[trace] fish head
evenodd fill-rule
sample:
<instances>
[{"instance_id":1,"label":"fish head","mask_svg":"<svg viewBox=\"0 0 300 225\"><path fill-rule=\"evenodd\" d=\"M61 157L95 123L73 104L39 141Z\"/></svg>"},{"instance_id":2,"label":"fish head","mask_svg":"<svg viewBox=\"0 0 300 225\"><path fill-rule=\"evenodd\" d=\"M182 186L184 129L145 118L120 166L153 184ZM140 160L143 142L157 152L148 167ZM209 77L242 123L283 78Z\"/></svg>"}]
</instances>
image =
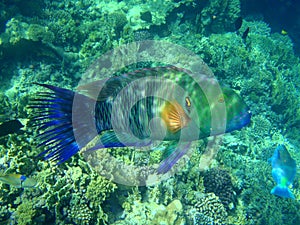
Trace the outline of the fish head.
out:
<instances>
[{"instance_id":1,"label":"fish head","mask_svg":"<svg viewBox=\"0 0 300 225\"><path fill-rule=\"evenodd\" d=\"M231 89L227 88L222 88L224 103L225 103L226 113L226 132L230 132L234 130L238 130L249 124L251 120L251 112L249 108L241 97L235 92Z\"/></svg>"},{"instance_id":2,"label":"fish head","mask_svg":"<svg viewBox=\"0 0 300 225\"><path fill-rule=\"evenodd\" d=\"M199 138L215 135L221 134L232 131L240 129L249 124L251 119L251 113L248 107L241 97L235 92L229 88L225 88L219 89L213 88L205 92L202 90L197 90L192 93L190 99L189 98L190 105L188 114L191 119L191 124L196 124L199 130L200 134Z\"/></svg>"}]
</instances>

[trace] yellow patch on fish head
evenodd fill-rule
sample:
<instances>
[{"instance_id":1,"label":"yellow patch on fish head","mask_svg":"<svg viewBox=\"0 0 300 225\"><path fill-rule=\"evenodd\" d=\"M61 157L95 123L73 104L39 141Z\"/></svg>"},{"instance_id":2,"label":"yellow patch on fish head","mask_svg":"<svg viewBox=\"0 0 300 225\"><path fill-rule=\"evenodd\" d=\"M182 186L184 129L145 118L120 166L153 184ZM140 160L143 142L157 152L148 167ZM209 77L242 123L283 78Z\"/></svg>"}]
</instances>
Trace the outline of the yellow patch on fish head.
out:
<instances>
[{"instance_id":1,"label":"yellow patch on fish head","mask_svg":"<svg viewBox=\"0 0 300 225\"><path fill-rule=\"evenodd\" d=\"M189 97L186 97L185 100L185 105L188 111L190 112L191 105L191 101Z\"/></svg>"},{"instance_id":2,"label":"yellow patch on fish head","mask_svg":"<svg viewBox=\"0 0 300 225\"><path fill-rule=\"evenodd\" d=\"M20 179L22 175L20 174L10 174L6 175L8 176L12 179Z\"/></svg>"},{"instance_id":3,"label":"yellow patch on fish head","mask_svg":"<svg viewBox=\"0 0 300 225\"><path fill-rule=\"evenodd\" d=\"M161 117L165 123L169 131L173 132L171 133L175 133L177 132L184 127L186 127L190 120L189 116L186 113L180 104L175 100L171 101L173 102L166 102L162 109L161 113ZM186 104L190 104L190 100L188 98L188 102L186 98Z\"/></svg>"}]
</instances>

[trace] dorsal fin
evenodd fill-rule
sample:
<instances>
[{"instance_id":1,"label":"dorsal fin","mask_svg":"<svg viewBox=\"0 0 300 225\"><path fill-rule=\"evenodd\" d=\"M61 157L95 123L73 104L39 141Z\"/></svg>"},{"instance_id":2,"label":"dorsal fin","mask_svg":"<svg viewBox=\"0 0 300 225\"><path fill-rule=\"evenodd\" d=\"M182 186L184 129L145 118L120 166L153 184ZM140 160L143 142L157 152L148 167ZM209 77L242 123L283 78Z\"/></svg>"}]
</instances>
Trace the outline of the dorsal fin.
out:
<instances>
[{"instance_id":1,"label":"dorsal fin","mask_svg":"<svg viewBox=\"0 0 300 225\"><path fill-rule=\"evenodd\" d=\"M109 78L98 80L78 86L77 89L80 93L85 95L95 100L101 101L105 101L106 99L110 97L114 98L120 91L123 88L131 82L131 81L145 77L152 76L160 77L167 76L171 74L176 72L191 73L190 71L180 68L173 66L166 66L164 67L144 68L120 75L121 76L113 76Z\"/></svg>"},{"instance_id":2,"label":"dorsal fin","mask_svg":"<svg viewBox=\"0 0 300 225\"><path fill-rule=\"evenodd\" d=\"M130 81L131 80L122 76L118 76L120 77L113 77L100 80L78 86L77 89L80 93L85 95L95 100L102 101L103 101L110 97L115 97L123 87L127 85Z\"/></svg>"}]
</instances>

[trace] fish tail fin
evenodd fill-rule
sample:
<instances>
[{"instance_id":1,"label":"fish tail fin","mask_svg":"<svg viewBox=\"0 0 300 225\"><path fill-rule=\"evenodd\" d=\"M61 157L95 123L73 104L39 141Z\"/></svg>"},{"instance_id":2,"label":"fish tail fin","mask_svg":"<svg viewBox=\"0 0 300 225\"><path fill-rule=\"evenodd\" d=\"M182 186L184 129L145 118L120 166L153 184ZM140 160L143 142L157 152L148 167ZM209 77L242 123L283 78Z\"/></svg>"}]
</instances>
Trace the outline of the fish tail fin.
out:
<instances>
[{"instance_id":1,"label":"fish tail fin","mask_svg":"<svg viewBox=\"0 0 300 225\"><path fill-rule=\"evenodd\" d=\"M294 195L288 187L284 186L276 185L278 186L276 186L271 190L271 194L272 194L276 195L280 197L287 198L295 199L295 196Z\"/></svg>"},{"instance_id":2,"label":"fish tail fin","mask_svg":"<svg viewBox=\"0 0 300 225\"><path fill-rule=\"evenodd\" d=\"M87 110L81 110L77 107L73 105L75 94L77 95L74 91L46 84L34 83L46 88L51 91L37 93L37 97L31 101L30 108L35 109L35 114L32 120L34 122L34 126L38 126L39 133L37 137L41 142L38 147L44 146L47 148L37 156L44 156L45 160L50 159L51 161L55 161L59 164L67 160L75 154L91 140L95 137L94 134L90 134L90 124L86 123L85 119ZM80 107L85 107L94 106L95 101L83 95L78 94L78 96L83 103ZM76 124L76 134L84 134L81 140L75 140L74 128L74 124ZM78 121L74 121L74 113L77 113L76 117L81 119Z\"/></svg>"}]
</instances>

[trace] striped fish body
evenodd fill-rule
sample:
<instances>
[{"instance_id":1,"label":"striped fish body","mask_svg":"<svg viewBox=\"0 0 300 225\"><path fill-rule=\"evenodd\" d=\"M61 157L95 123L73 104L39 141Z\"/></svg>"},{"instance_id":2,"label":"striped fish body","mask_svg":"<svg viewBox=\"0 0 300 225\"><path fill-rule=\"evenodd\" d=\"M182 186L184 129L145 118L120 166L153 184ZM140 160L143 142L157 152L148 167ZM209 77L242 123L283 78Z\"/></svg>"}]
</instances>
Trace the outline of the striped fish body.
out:
<instances>
[{"instance_id":1,"label":"striped fish body","mask_svg":"<svg viewBox=\"0 0 300 225\"><path fill-rule=\"evenodd\" d=\"M194 75L189 71L175 67L158 67L149 69L144 69L131 73L113 77L79 86L77 92L49 85L39 84L51 90L51 92L41 93L39 98L33 101L32 107L40 109L34 119L41 130L40 138L42 139L41 146L49 146L42 154L46 154L45 158L55 160L60 163L68 159L86 145L97 136L101 136L101 143L98 143L98 148L132 146L146 146L157 140L171 141L171 140L187 142L240 129L249 123L251 115L247 106L240 96L229 88L219 87L215 80L204 75Z\"/></svg>"},{"instance_id":2,"label":"striped fish body","mask_svg":"<svg viewBox=\"0 0 300 225\"><path fill-rule=\"evenodd\" d=\"M145 69L131 74L127 74L120 77L113 77L105 81L105 85L102 85L103 81L98 81L79 87L80 92L96 100L97 100L95 116L98 132L113 129L121 134L129 132L134 136L142 140L149 138L154 139L160 139L164 133L164 140L178 140L180 137L187 141L196 140L214 134L214 135L239 129L248 124L251 116L248 108L244 101L233 90L223 87L219 87L214 79L209 79L204 75L195 78L190 71L174 67L157 67L159 68ZM181 129L187 129L196 133L182 137ZM223 109L215 118L212 118L212 112L217 110L218 108ZM216 119L220 128L211 124L212 119Z\"/></svg>"}]
</instances>

